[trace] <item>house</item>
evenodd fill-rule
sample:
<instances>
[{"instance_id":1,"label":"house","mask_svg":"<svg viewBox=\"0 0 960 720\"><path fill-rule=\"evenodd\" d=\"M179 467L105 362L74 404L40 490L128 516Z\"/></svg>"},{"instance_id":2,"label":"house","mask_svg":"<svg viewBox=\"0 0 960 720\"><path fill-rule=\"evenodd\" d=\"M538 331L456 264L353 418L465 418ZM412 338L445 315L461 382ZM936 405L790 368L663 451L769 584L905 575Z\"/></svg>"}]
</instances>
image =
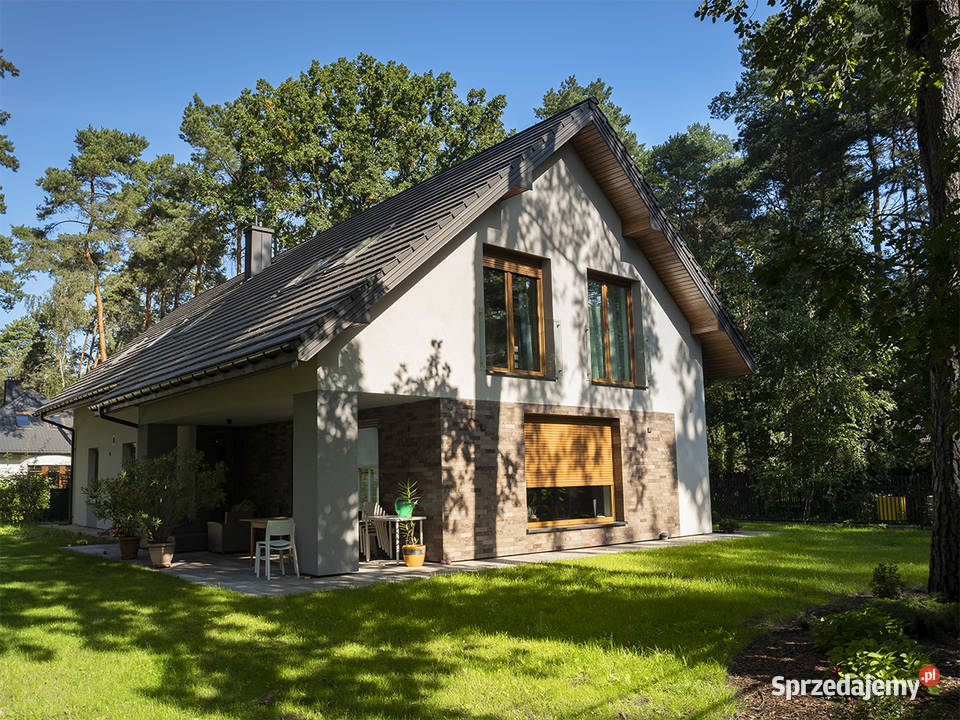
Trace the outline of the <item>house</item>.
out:
<instances>
[{"instance_id":1,"label":"house","mask_svg":"<svg viewBox=\"0 0 960 720\"><path fill-rule=\"evenodd\" d=\"M71 413L67 411L47 417L47 422L42 421L33 415L48 399L34 389L23 389L21 382L14 380L5 380L0 408L0 478L26 471L34 471L57 476L65 483L71 464L71 439L70 435Z\"/></svg>"},{"instance_id":2,"label":"house","mask_svg":"<svg viewBox=\"0 0 960 720\"><path fill-rule=\"evenodd\" d=\"M750 350L596 104L586 100L272 258L270 229L247 230L245 271L177 309L44 406L42 415L74 408L76 466L72 521L93 526L95 519L79 493L91 477L118 473L124 458L149 456L176 448L198 448L231 466L227 492L232 501L251 499L262 513L293 512L302 567L314 575L358 570L358 510L363 499L376 498L390 510L400 482L417 481L429 560L445 561L600 545L712 531L703 383L754 371Z\"/></svg>"}]
</instances>

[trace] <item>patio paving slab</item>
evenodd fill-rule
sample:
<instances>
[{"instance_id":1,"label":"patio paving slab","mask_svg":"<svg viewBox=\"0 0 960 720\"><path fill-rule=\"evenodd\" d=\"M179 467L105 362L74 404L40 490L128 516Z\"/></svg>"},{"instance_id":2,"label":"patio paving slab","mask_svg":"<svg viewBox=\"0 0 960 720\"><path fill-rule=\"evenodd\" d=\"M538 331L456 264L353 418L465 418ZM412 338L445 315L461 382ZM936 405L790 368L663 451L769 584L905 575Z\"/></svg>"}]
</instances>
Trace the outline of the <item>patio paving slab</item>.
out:
<instances>
[{"instance_id":1,"label":"patio paving slab","mask_svg":"<svg viewBox=\"0 0 960 720\"><path fill-rule=\"evenodd\" d=\"M321 577L308 576L294 577L290 567L286 576L280 574L278 563L274 562L271 580L256 577L246 555L225 555L207 552L176 553L172 567L153 570L204 585L218 587L254 596L275 597L299 593L353 588L388 582L399 582L430 577L441 574L501 569L518 565L569 560L593 556L672 547L757 536L765 533L754 531L741 531L735 534L718 533L621 544L465 561L447 564L427 563L422 568L408 568L391 560L361 561L359 572L347 574ZM121 561L118 544L68 545L70 550L114 561L150 566L148 551L141 549L137 560Z\"/></svg>"}]
</instances>

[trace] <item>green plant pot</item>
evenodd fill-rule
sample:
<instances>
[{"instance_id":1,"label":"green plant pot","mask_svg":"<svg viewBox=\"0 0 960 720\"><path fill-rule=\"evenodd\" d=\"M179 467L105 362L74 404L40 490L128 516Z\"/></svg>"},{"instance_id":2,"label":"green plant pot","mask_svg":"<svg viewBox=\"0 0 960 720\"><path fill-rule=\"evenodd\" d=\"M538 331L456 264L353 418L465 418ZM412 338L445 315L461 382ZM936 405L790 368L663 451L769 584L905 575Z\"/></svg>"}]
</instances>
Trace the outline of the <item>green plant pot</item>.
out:
<instances>
[{"instance_id":1,"label":"green plant pot","mask_svg":"<svg viewBox=\"0 0 960 720\"><path fill-rule=\"evenodd\" d=\"M417 502L402 498L395 500L395 511L397 516L407 518L412 516L416 503Z\"/></svg>"}]
</instances>

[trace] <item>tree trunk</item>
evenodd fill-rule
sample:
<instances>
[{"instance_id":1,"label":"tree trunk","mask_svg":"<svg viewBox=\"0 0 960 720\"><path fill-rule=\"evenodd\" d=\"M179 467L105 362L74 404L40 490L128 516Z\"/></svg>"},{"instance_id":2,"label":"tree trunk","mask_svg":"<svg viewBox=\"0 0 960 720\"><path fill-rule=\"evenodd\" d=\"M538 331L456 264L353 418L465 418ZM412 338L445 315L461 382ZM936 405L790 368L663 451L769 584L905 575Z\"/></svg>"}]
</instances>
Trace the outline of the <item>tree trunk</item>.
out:
<instances>
[{"instance_id":1,"label":"tree trunk","mask_svg":"<svg viewBox=\"0 0 960 720\"><path fill-rule=\"evenodd\" d=\"M956 213L960 203L960 173L950 157L960 137L960 50L947 51L946 25L953 24L960 13L960 0L911 0L910 48L927 64L917 89L917 137L924 172L931 229L926 240L926 258L929 290L927 311L932 331L928 344L931 349L930 371L931 385L931 452L934 508L928 588L931 593L940 593L949 601L960 601L960 436L955 398L960 386L960 359L957 354L955 324L947 319L956 317L956 299L951 276L953 265L951 261L956 237ZM946 319L948 338L939 337L938 324Z\"/></svg>"},{"instance_id":2,"label":"tree trunk","mask_svg":"<svg viewBox=\"0 0 960 720\"><path fill-rule=\"evenodd\" d=\"M167 283L165 283L161 288L159 303L159 316L161 320L165 317L166 312L167 298Z\"/></svg>"}]
</instances>

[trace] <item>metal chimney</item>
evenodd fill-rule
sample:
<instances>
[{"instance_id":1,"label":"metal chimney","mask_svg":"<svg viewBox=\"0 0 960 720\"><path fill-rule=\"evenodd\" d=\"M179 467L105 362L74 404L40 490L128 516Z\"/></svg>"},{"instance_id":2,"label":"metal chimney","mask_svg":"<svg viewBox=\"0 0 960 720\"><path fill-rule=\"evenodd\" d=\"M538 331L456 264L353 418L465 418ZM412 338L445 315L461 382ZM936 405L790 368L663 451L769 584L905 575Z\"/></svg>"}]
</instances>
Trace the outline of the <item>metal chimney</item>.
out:
<instances>
[{"instance_id":1,"label":"metal chimney","mask_svg":"<svg viewBox=\"0 0 960 720\"><path fill-rule=\"evenodd\" d=\"M271 265L272 255L272 248L274 232L272 229L258 226L252 226L245 231L245 265L244 276L246 280Z\"/></svg>"}]
</instances>

